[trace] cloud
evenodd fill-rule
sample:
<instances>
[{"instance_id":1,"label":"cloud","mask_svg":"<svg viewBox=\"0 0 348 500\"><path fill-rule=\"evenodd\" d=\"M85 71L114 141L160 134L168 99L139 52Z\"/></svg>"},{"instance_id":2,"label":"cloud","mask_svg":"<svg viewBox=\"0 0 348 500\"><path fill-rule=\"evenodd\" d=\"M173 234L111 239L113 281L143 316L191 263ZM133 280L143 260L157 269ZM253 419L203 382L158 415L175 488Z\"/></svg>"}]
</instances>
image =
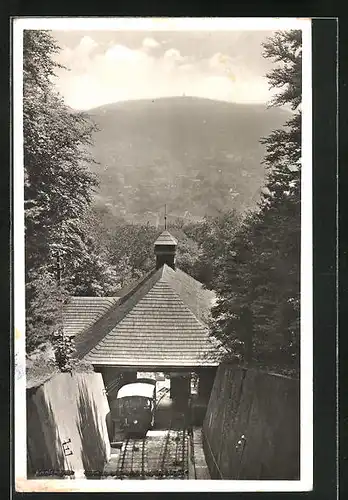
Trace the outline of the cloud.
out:
<instances>
[{"instance_id":1,"label":"cloud","mask_svg":"<svg viewBox=\"0 0 348 500\"><path fill-rule=\"evenodd\" d=\"M81 40L78 47L79 50L86 53L90 53L93 49L97 47L99 45L89 36L84 36Z\"/></svg>"},{"instance_id":2,"label":"cloud","mask_svg":"<svg viewBox=\"0 0 348 500\"><path fill-rule=\"evenodd\" d=\"M216 53L211 58L198 59L192 56L183 56L177 48L172 47L163 52L149 50L160 44L151 38L144 38L140 48L131 48L122 44L98 44L90 37L84 36L73 49L66 48L60 54L58 61L72 70L68 72L60 70L58 74L57 85L67 104L76 109L88 109L112 102L127 100L187 95L238 102L267 102L271 97L266 79L254 74L235 59L221 53Z\"/></svg>"},{"instance_id":3,"label":"cloud","mask_svg":"<svg viewBox=\"0 0 348 500\"><path fill-rule=\"evenodd\" d=\"M81 72L88 71L90 66L91 55L96 48L98 48L98 44L89 36L83 36L77 46L73 49L66 47L60 52L57 59L61 63L70 69L76 72Z\"/></svg>"},{"instance_id":4,"label":"cloud","mask_svg":"<svg viewBox=\"0 0 348 500\"><path fill-rule=\"evenodd\" d=\"M143 39L142 46L142 47L146 49L150 49L159 47L161 45L153 38L147 37Z\"/></svg>"},{"instance_id":5,"label":"cloud","mask_svg":"<svg viewBox=\"0 0 348 500\"><path fill-rule=\"evenodd\" d=\"M185 58L181 56L180 51L176 49L172 48L170 49L168 49L164 54L164 58L168 60L177 61L183 61Z\"/></svg>"},{"instance_id":6,"label":"cloud","mask_svg":"<svg viewBox=\"0 0 348 500\"><path fill-rule=\"evenodd\" d=\"M231 64L231 58L219 52L219 53L214 54L209 60L209 66L213 69L219 69L227 64Z\"/></svg>"},{"instance_id":7,"label":"cloud","mask_svg":"<svg viewBox=\"0 0 348 500\"><path fill-rule=\"evenodd\" d=\"M121 64L124 63L132 64L134 63L138 63L139 61L146 60L147 56L141 51L136 50L132 50L125 46L121 45L114 45L108 49L105 53L104 57L106 61L103 62L108 62L112 63L113 62Z\"/></svg>"},{"instance_id":8,"label":"cloud","mask_svg":"<svg viewBox=\"0 0 348 500\"><path fill-rule=\"evenodd\" d=\"M181 64L178 69L181 71L186 71L184 72L193 71L195 70L195 66L192 64Z\"/></svg>"}]
</instances>

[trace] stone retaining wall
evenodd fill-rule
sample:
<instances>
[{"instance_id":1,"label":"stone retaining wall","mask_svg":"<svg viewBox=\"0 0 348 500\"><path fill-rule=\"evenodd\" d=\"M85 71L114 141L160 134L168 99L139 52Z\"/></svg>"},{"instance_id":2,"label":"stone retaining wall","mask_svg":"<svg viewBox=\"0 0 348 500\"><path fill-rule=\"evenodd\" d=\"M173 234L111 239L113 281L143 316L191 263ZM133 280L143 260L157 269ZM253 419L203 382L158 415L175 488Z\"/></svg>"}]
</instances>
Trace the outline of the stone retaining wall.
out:
<instances>
[{"instance_id":1,"label":"stone retaining wall","mask_svg":"<svg viewBox=\"0 0 348 500\"><path fill-rule=\"evenodd\" d=\"M222 363L218 369L208 406L203 426L204 450L212 479L234 479L255 480L259 479L278 480L292 480L299 479L300 467L300 445L299 380L249 369L244 369Z\"/></svg>"},{"instance_id":2,"label":"stone retaining wall","mask_svg":"<svg viewBox=\"0 0 348 500\"><path fill-rule=\"evenodd\" d=\"M110 412L101 374L95 373L79 373L71 375L67 373L59 373L43 384L38 387L27 390L27 469L28 479L35 477L35 474L45 475L45 471L49 471L74 470L76 477L84 477L84 470L102 470L110 455L110 443L106 423L107 416Z\"/></svg>"}]
</instances>

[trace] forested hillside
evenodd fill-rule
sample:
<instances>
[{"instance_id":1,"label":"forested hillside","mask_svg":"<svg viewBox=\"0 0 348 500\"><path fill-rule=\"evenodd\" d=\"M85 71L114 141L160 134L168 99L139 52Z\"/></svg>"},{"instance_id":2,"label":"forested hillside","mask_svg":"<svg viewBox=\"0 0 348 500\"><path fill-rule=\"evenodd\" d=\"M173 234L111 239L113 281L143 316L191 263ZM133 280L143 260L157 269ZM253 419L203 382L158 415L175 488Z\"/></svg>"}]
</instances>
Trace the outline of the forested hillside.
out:
<instances>
[{"instance_id":1,"label":"forested hillside","mask_svg":"<svg viewBox=\"0 0 348 500\"><path fill-rule=\"evenodd\" d=\"M130 101L107 105L90 111L90 115L99 128L93 135L94 144L90 152L97 163L92 166L100 181L100 186L96 199L99 205L107 204L115 216L123 216L130 221L138 221L156 223L166 202L171 215L189 218L216 215L219 210L235 209L240 212L255 206L260 197L261 187L264 183L265 169L261 162L265 151L260 139L285 122L290 113L280 109L267 109L265 105L237 104L190 97L175 97L152 100Z\"/></svg>"}]
</instances>

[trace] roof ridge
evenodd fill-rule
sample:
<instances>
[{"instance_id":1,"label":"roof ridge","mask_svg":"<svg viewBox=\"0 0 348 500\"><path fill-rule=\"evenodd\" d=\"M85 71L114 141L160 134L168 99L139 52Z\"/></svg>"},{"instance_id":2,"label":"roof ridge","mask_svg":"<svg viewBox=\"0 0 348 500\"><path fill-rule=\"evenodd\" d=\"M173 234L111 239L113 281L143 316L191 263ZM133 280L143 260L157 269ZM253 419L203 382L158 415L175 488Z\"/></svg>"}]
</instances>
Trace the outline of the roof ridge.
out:
<instances>
[{"instance_id":1,"label":"roof ridge","mask_svg":"<svg viewBox=\"0 0 348 500\"><path fill-rule=\"evenodd\" d=\"M199 345L202 341L202 334L204 337L204 343L209 342L209 329L208 325L204 324L187 305L178 293L163 277L163 272L159 272L159 277L142 297L133 305L129 309L123 317L96 343L89 351L86 356L86 360L94 363L97 359L97 365L100 357L110 343L114 342L114 339L125 336L123 330L127 330L127 326L123 325L124 321L132 324L134 321L129 313L136 312L137 306L141 304L143 300L146 301L148 294L155 291L157 285L164 285L165 289L169 290L171 295L175 297L179 304L179 308L185 312L185 318L190 318L190 322L193 322L196 326L194 327L190 326L191 330L193 328L195 340L190 339L191 346L188 349L188 351L192 350L192 342L197 342ZM200 363L206 364L204 358L207 346L201 352L194 355ZM131 355L126 364L132 364ZM178 332L174 330L173 333L175 338ZM148 342L145 336L142 342ZM128 342L132 342L128 337ZM193 348L197 351L197 346ZM157 347L161 350L161 346ZM188 335L186 330L185 335ZM162 267L160 271L164 268Z\"/></svg>"},{"instance_id":2,"label":"roof ridge","mask_svg":"<svg viewBox=\"0 0 348 500\"><path fill-rule=\"evenodd\" d=\"M168 267L169 269L167 270L171 270L174 272L178 271L186 276L190 279L195 282L201 286L203 290L210 292L212 292L212 290L210 290L207 288L206 288L204 284L192 276L181 269L180 267L176 266L176 269L174 270L169 266L166 264L163 265L166 267L166 272Z\"/></svg>"},{"instance_id":3,"label":"roof ridge","mask_svg":"<svg viewBox=\"0 0 348 500\"><path fill-rule=\"evenodd\" d=\"M161 279L163 279L162 283L165 283L170 289L178 298L183 305L190 313L196 320L204 329L209 331L209 329L208 325L203 322L190 308L184 301L178 292L166 281L165 282L165 278L162 276L159 281L161 281Z\"/></svg>"},{"instance_id":4,"label":"roof ridge","mask_svg":"<svg viewBox=\"0 0 348 500\"><path fill-rule=\"evenodd\" d=\"M211 302L215 296L215 292L205 287L201 282L197 280L187 273L179 268L177 268L174 270L169 266L165 265L164 279L168 279L168 283L170 283L173 288L181 297L183 301L190 309L193 313L204 325L209 327L207 319L204 314L201 316L206 308L206 300L210 297ZM204 300L198 300L193 304L191 303L192 308L187 302L181 295L181 293L187 293L187 289L186 289L184 284L185 282L180 279L178 274L181 274L185 279L194 284L198 287L199 291L196 295L196 297L199 297ZM190 293L185 297L189 300ZM179 287L180 291L176 288ZM180 272L177 274L175 273Z\"/></svg>"},{"instance_id":5,"label":"roof ridge","mask_svg":"<svg viewBox=\"0 0 348 500\"><path fill-rule=\"evenodd\" d=\"M82 358L87 354L103 340L112 328L116 326L133 308L141 299L143 296L141 292L143 288L147 291L151 290L155 284L163 276L163 267L159 269L154 269L145 276L142 281L137 283L135 287L117 301L95 322L84 330L78 337L75 342L77 357ZM133 303L129 300L132 296L136 299ZM108 331L104 335L104 328L109 327Z\"/></svg>"},{"instance_id":6,"label":"roof ridge","mask_svg":"<svg viewBox=\"0 0 348 500\"><path fill-rule=\"evenodd\" d=\"M153 268L149 273L148 273L130 289L127 293L122 296L118 302L118 304L122 304L132 295L138 290L139 290L144 283L153 275L158 271L160 271L160 269Z\"/></svg>"}]
</instances>

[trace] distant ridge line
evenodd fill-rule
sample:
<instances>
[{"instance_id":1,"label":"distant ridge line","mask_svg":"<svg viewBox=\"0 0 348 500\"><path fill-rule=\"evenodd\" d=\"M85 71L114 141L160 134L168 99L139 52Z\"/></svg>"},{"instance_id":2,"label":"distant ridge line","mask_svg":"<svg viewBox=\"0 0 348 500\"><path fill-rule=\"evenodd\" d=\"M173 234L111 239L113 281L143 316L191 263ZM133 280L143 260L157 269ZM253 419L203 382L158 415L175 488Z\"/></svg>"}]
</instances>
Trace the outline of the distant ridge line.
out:
<instances>
[{"instance_id":1,"label":"distant ridge line","mask_svg":"<svg viewBox=\"0 0 348 500\"><path fill-rule=\"evenodd\" d=\"M166 101L168 102L177 100L184 101L192 101L207 102L219 104L224 104L241 107L259 107L263 109L267 109L268 103L243 102L243 103L231 101L227 101L222 99L215 99L192 96L169 96L167 97L148 98L138 99L134 99L118 101L107 103L85 110L86 113L90 112L99 111L106 107L110 107L110 108L124 105L128 105L131 103L153 103L161 101L162 102ZM282 112L288 113L288 112L279 108Z\"/></svg>"}]
</instances>

